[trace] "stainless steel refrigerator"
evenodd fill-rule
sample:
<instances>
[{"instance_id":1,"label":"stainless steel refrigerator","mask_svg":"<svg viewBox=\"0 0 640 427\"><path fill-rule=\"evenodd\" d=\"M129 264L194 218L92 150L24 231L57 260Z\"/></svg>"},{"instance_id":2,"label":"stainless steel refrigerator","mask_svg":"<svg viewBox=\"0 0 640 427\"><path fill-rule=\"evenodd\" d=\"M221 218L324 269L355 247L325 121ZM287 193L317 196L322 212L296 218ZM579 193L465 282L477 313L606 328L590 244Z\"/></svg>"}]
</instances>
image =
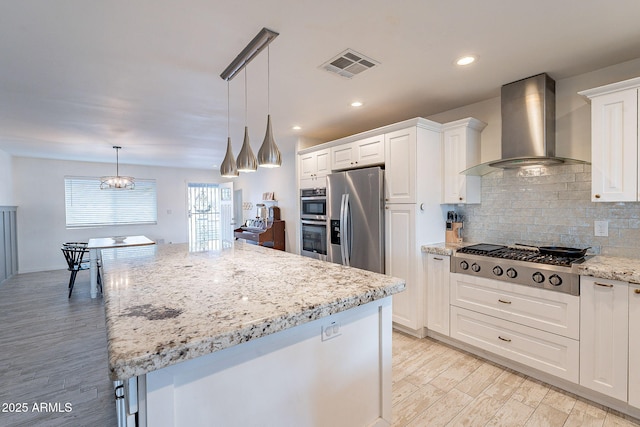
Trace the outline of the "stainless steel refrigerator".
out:
<instances>
[{"instance_id":1,"label":"stainless steel refrigerator","mask_svg":"<svg viewBox=\"0 0 640 427\"><path fill-rule=\"evenodd\" d=\"M328 261L380 273L384 273L384 253L383 170L379 167L368 168L330 174L327 178L327 213L329 225Z\"/></svg>"}]
</instances>

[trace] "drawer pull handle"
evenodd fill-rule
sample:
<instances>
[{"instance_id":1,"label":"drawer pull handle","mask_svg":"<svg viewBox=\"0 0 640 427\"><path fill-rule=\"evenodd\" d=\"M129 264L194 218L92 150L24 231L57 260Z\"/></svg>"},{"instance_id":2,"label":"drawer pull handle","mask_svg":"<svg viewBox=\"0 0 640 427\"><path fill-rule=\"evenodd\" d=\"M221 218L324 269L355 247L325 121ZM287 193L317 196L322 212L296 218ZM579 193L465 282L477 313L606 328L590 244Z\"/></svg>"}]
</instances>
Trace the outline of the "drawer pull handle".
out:
<instances>
[{"instance_id":1,"label":"drawer pull handle","mask_svg":"<svg viewBox=\"0 0 640 427\"><path fill-rule=\"evenodd\" d=\"M442 261L443 259L444 258L434 257L433 259L438 261Z\"/></svg>"},{"instance_id":2,"label":"drawer pull handle","mask_svg":"<svg viewBox=\"0 0 640 427\"><path fill-rule=\"evenodd\" d=\"M599 194L595 194L594 198L595 197L597 199L598 199L602 196Z\"/></svg>"},{"instance_id":3,"label":"drawer pull handle","mask_svg":"<svg viewBox=\"0 0 640 427\"><path fill-rule=\"evenodd\" d=\"M598 282L594 282L596 286L597 285L603 287L611 288L614 286L611 284L607 284Z\"/></svg>"},{"instance_id":4,"label":"drawer pull handle","mask_svg":"<svg viewBox=\"0 0 640 427\"><path fill-rule=\"evenodd\" d=\"M503 299L498 299L499 302L505 304L512 304L512 302L511 301L501 300Z\"/></svg>"},{"instance_id":5,"label":"drawer pull handle","mask_svg":"<svg viewBox=\"0 0 640 427\"><path fill-rule=\"evenodd\" d=\"M635 289L634 292L636 294L640 294L640 289Z\"/></svg>"},{"instance_id":6,"label":"drawer pull handle","mask_svg":"<svg viewBox=\"0 0 640 427\"><path fill-rule=\"evenodd\" d=\"M499 339L506 342L511 342L511 339L500 337L502 336L498 336Z\"/></svg>"}]
</instances>

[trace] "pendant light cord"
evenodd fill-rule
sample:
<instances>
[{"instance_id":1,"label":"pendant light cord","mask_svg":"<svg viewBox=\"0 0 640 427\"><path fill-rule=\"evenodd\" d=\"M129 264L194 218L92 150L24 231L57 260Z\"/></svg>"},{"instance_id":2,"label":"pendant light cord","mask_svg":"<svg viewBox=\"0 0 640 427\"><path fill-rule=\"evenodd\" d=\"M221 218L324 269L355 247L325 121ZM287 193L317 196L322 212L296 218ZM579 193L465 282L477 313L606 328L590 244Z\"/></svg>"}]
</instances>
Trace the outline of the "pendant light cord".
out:
<instances>
[{"instance_id":1,"label":"pendant light cord","mask_svg":"<svg viewBox=\"0 0 640 427\"><path fill-rule=\"evenodd\" d=\"M270 47L268 44L267 49L267 102L267 106L268 116L270 113Z\"/></svg>"},{"instance_id":2,"label":"pendant light cord","mask_svg":"<svg viewBox=\"0 0 640 427\"><path fill-rule=\"evenodd\" d=\"M245 92L245 128L247 125L247 109L248 111L247 102L247 68L246 66L244 70L244 74L245 80L244 78Z\"/></svg>"},{"instance_id":3,"label":"pendant light cord","mask_svg":"<svg viewBox=\"0 0 640 427\"><path fill-rule=\"evenodd\" d=\"M228 112L227 123L227 132L229 138L230 136L230 84L228 79L227 82L227 107Z\"/></svg>"}]
</instances>

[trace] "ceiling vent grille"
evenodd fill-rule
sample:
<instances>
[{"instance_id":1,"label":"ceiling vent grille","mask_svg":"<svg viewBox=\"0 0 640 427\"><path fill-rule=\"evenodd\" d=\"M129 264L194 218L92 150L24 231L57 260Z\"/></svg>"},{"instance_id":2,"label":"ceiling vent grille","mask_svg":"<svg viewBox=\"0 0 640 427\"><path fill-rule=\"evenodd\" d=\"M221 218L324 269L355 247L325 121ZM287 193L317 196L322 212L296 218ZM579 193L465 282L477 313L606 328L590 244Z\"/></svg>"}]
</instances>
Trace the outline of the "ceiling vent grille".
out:
<instances>
[{"instance_id":1,"label":"ceiling vent grille","mask_svg":"<svg viewBox=\"0 0 640 427\"><path fill-rule=\"evenodd\" d=\"M362 72L372 68L380 63L357 52L350 49L348 49L321 65L320 68L339 75L346 78L350 78Z\"/></svg>"}]
</instances>

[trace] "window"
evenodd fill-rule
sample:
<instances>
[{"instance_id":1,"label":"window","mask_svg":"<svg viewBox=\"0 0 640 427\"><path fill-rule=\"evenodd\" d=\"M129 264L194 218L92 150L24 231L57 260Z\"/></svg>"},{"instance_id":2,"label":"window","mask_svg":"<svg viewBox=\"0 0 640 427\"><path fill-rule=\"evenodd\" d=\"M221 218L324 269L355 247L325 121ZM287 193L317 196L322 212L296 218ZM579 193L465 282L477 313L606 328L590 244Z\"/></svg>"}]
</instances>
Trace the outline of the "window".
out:
<instances>
[{"instance_id":1,"label":"window","mask_svg":"<svg viewBox=\"0 0 640 427\"><path fill-rule=\"evenodd\" d=\"M68 228L134 224L157 224L157 205L156 184L155 180L136 179L134 190L100 190L100 179L96 177L65 177L65 194L66 224Z\"/></svg>"}]
</instances>

